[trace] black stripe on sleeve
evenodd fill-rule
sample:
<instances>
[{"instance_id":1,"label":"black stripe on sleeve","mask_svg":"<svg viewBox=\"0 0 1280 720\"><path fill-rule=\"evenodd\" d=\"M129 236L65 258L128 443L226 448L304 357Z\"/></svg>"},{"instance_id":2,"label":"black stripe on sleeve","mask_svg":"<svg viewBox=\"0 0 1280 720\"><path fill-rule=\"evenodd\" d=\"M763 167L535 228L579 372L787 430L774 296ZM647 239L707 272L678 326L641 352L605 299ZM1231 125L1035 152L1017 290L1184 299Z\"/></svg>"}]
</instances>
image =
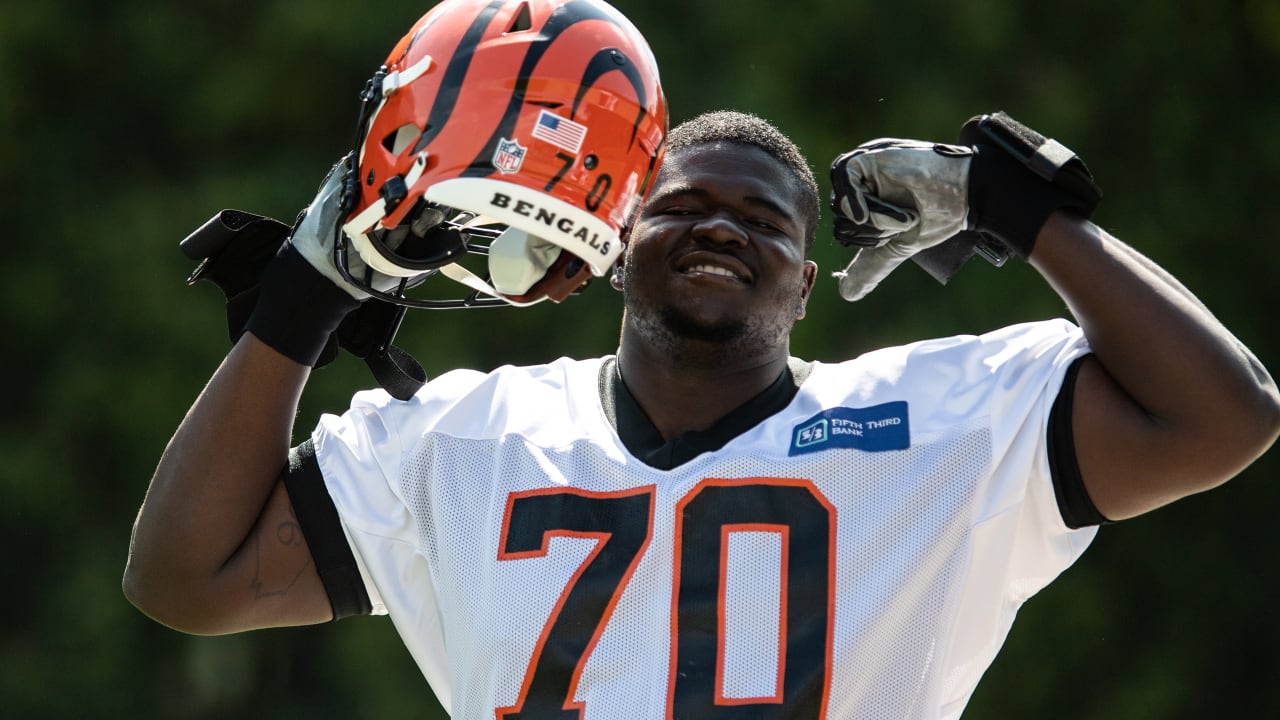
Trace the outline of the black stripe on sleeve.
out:
<instances>
[{"instance_id":1,"label":"black stripe on sleeve","mask_svg":"<svg viewBox=\"0 0 1280 720\"><path fill-rule=\"evenodd\" d=\"M1088 494L1082 479L1075 450L1072 423L1074 389L1079 371L1087 355L1074 361L1068 368L1050 415L1047 433L1049 463L1056 498L1060 513L1066 525L1073 529L1103 524L1111 522L1098 511Z\"/></svg>"},{"instance_id":2,"label":"black stripe on sleeve","mask_svg":"<svg viewBox=\"0 0 1280 720\"><path fill-rule=\"evenodd\" d=\"M284 472L283 477L294 511L329 599L335 620L356 615L371 614L372 607L352 551L343 530L335 505L326 488L315 454L312 442L308 440L290 452L288 465Z\"/></svg>"}]
</instances>

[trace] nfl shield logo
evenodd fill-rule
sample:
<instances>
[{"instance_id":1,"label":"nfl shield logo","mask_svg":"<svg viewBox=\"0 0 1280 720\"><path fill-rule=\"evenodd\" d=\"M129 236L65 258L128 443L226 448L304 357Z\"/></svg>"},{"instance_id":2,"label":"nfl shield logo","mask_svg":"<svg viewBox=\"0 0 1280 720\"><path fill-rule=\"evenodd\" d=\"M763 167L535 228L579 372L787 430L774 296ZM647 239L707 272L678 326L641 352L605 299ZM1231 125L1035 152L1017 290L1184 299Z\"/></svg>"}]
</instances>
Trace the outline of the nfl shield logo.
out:
<instances>
[{"instance_id":1,"label":"nfl shield logo","mask_svg":"<svg viewBox=\"0 0 1280 720\"><path fill-rule=\"evenodd\" d=\"M526 153L526 148L521 146L516 140L509 140L501 138L492 161L493 166L503 173L508 174L518 172L521 166Z\"/></svg>"}]
</instances>

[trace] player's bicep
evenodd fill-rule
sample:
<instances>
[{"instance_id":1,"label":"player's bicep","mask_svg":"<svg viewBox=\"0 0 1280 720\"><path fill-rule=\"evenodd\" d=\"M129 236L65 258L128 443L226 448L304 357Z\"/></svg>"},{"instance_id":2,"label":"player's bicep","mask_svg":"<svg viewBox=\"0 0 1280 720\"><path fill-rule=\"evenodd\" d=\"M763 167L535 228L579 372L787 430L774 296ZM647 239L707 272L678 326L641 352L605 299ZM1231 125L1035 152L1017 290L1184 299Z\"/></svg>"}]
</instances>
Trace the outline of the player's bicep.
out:
<instances>
[{"instance_id":1,"label":"player's bicep","mask_svg":"<svg viewBox=\"0 0 1280 720\"><path fill-rule=\"evenodd\" d=\"M1177 499L1180 495L1168 483L1169 473L1178 462L1180 450L1176 437L1136 402L1112 377L1094 356L1083 358L1075 387L1071 421L1076 455L1083 484L1095 508L1108 519L1118 520L1136 516Z\"/></svg>"},{"instance_id":2,"label":"player's bicep","mask_svg":"<svg viewBox=\"0 0 1280 720\"><path fill-rule=\"evenodd\" d=\"M251 532L223 570L224 591L234 598L241 629L324 623L332 618L331 605L282 478L274 488Z\"/></svg>"}]
</instances>

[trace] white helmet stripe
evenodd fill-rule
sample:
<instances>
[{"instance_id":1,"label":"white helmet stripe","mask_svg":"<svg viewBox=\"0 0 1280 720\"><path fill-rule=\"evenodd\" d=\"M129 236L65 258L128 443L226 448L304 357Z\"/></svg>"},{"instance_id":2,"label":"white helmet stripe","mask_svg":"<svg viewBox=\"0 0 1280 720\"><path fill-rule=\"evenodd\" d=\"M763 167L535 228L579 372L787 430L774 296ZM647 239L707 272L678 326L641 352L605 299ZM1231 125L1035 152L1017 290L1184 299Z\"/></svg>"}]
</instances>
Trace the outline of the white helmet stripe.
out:
<instances>
[{"instance_id":1,"label":"white helmet stripe","mask_svg":"<svg viewBox=\"0 0 1280 720\"><path fill-rule=\"evenodd\" d=\"M430 186L423 193L424 198L449 207L461 208L487 216L502 224L520 229L532 235L560 246L587 262L596 276L603 276L609 273L623 246L614 230L606 223L585 210L535 190L493 178L472 178L449 179Z\"/></svg>"},{"instance_id":2,"label":"white helmet stripe","mask_svg":"<svg viewBox=\"0 0 1280 720\"><path fill-rule=\"evenodd\" d=\"M433 62L431 55L424 55L418 62L403 71L394 71L387 74L382 82L381 92L384 98L392 94L400 88L414 81L429 70Z\"/></svg>"}]
</instances>

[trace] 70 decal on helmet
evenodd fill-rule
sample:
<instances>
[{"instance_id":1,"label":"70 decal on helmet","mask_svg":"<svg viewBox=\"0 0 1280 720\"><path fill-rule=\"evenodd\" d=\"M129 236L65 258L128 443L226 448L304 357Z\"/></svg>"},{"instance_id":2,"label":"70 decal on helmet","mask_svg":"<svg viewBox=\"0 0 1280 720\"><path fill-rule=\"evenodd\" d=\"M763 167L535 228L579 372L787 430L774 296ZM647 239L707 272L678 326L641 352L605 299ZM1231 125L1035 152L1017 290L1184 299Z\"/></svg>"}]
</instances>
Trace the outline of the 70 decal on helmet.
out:
<instances>
[{"instance_id":1,"label":"70 decal on helmet","mask_svg":"<svg viewBox=\"0 0 1280 720\"><path fill-rule=\"evenodd\" d=\"M642 35L620 12L600 0L446 0L428 11L398 43L363 91L353 170L345 181L343 219L335 230L334 261L347 280L384 300L413 307L445 308L560 301L594 276L605 276L615 261L662 158L668 118L655 58ZM404 289L435 273L453 279L472 290L463 300L432 300L406 297ZM368 277L352 277L346 259L353 250L372 271L404 279L396 291L375 291ZM468 255L488 255L487 272L477 274L459 262Z\"/></svg>"}]
</instances>

